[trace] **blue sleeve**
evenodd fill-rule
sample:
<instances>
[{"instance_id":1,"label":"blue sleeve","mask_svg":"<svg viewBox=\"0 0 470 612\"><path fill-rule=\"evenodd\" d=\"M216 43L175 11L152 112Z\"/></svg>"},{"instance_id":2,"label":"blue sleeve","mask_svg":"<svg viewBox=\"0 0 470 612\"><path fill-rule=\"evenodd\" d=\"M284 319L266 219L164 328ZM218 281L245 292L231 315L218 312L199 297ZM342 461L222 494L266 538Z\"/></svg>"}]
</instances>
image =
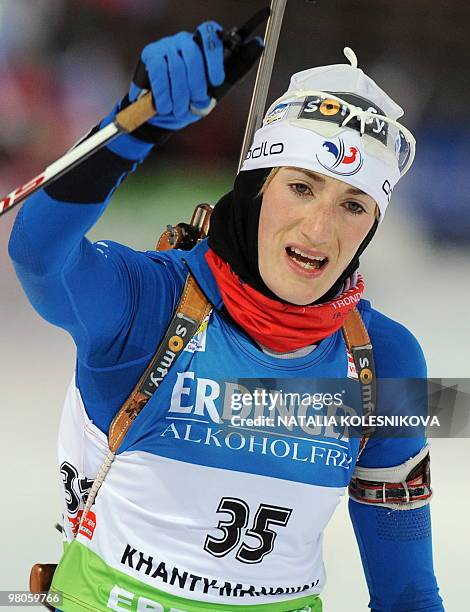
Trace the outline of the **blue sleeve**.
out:
<instances>
[{"instance_id":1,"label":"blue sleeve","mask_svg":"<svg viewBox=\"0 0 470 612\"><path fill-rule=\"evenodd\" d=\"M396 510L372 507L349 499L349 510L359 548L370 595L369 607L374 612L440 612L444 610L433 569L431 523L429 506L410 510Z\"/></svg>"},{"instance_id":2,"label":"blue sleeve","mask_svg":"<svg viewBox=\"0 0 470 612\"><path fill-rule=\"evenodd\" d=\"M170 260L152 258L119 244L103 241L93 244L84 236L103 212L115 189L137 165L152 145L139 143L131 136L122 136L115 141L112 148L104 148L44 190L40 190L27 200L18 214L9 243L9 250L19 279L32 305L44 319L70 332L77 347L77 376L87 412L105 430L114 411L118 409L122 398L129 393L154 351L173 311L176 293L174 275L169 272ZM101 376L97 385L96 372Z\"/></svg>"},{"instance_id":3,"label":"blue sleeve","mask_svg":"<svg viewBox=\"0 0 470 612\"><path fill-rule=\"evenodd\" d=\"M430 505L410 510L395 510L365 505L349 499L349 510L361 557L370 595L369 607L375 612L440 612L444 611L433 567ZM369 331L373 345L378 378L424 378L426 374L426 365L421 347L412 334L403 326L372 310ZM361 466L374 468L398 465L417 454L426 443L425 437L372 439L368 442L359 462Z\"/></svg>"}]
</instances>

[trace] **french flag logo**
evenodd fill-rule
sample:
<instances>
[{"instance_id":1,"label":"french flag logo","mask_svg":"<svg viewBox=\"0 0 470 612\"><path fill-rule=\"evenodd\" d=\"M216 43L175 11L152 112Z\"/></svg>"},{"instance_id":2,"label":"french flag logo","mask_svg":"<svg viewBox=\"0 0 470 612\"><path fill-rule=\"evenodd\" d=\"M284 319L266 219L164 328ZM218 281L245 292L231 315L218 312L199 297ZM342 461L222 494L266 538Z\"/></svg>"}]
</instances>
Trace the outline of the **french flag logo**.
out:
<instances>
[{"instance_id":1,"label":"french flag logo","mask_svg":"<svg viewBox=\"0 0 470 612\"><path fill-rule=\"evenodd\" d=\"M363 164L363 157L361 152L357 146L346 146L343 139L339 137L333 140L325 140L322 144L321 152L317 153L316 157L321 166L333 173L344 176L350 176L359 172Z\"/></svg>"}]
</instances>

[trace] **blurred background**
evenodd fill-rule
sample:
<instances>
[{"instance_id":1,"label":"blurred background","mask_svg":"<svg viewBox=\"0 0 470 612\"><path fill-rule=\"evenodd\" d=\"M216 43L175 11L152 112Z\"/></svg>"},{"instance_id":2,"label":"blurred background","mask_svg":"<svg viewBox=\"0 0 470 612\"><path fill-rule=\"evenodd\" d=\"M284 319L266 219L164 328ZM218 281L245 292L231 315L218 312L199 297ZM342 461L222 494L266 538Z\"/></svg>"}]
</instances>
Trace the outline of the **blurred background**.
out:
<instances>
[{"instance_id":1,"label":"blurred background","mask_svg":"<svg viewBox=\"0 0 470 612\"><path fill-rule=\"evenodd\" d=\"M348 44L357 52L359 63L406 111L402 122L414 132L418 142L416 164L396 190L384 223L361 261L366 282L366 296L375 307L409 327L423 345L431 377L469 377L470 326L468 273L470 264L470 123L469 119L470 4L463 0L394 0L318 0L317 4L288 0L268 101L284 93L291 73L317 65L345 62L341 49ZM0 190L4 195L42 170L89 130L126 92L141 48L149 42L182 29L193 31L202 20L215 19L225 26L240 25L266 3L257 0L27 0L0 0ZM63 395L74 368L74 346L64 333L41 321L26 302L7 256L7 243L15 213L10 213L0 220L0 407L3 416L0 431L0 471L3 485L1 510L0 590L26 589L30 564L55 561L60 555L60 538L53 528L60 509L56 473L55 440ZM142 166L117 192L112 203L91 234L91 239L113 239L143 250L152 248L164 225L188 219L195 204L204 201L213 202L230 189L237 165L255 74L250 75L208 118L175 135ZM436 571L448 611L466 612L470 595L468 575L468 485L470 443L467 439L432 440L433 477L436 494L433 506ZM324 596L325 612L360 612L367 609L368 596L346 505L342 503L327 531L324 548L329 581Z\"/></svg>"}]
</instances>

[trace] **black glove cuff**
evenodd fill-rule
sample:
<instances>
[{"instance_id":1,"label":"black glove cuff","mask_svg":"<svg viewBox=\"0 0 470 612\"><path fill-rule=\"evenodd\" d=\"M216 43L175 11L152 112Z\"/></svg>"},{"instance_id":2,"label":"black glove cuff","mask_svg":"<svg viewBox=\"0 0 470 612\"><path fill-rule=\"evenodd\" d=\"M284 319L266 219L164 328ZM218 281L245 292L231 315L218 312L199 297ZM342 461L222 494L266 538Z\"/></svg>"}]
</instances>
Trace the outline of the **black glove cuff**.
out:
<instances>
[{"instance_id":1,"label":"black glove cuff","mask_svg":"<svg viewBox=\"0 0 470 612\"><path fill-rule=\"evenodd\" d=\"M67 172L45 188L45 192L53 199L73 204L97 204L105 201L111 191L121 177L134 170L137 162L123 158L103 146L89 157ZM98 124L82 139L75 146L89 138L101 129Z\"/></svg>"}]
</instances>

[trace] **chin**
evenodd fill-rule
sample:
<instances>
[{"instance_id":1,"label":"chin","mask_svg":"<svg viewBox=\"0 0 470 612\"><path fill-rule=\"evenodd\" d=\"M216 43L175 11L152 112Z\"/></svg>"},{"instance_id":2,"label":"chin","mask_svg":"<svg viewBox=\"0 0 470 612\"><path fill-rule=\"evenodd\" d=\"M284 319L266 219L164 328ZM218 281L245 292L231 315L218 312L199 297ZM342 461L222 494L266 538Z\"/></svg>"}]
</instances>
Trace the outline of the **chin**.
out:
<instances>
[{"instance_id":1,"label":"chin","mask_svg":"<svg viewBox=\"0 0 470 612\"><path fill-rule=\"evenodd\" d=\"M299 306L305 306L310 304L320 298L328 289L319 288L314 291L310 290L300 290L298 287L294 288L289 288L284 284L281 288L276 282L270 285L272 286L267 285L272 292L281 300Z\"/></svg>"},{"instance_id":2,"label":"chin","mask_svg":"<svg viewBox=\"0 0 470 612\"><path fill-rule=\"evenodd\" d=\"M324 292L320 293L322 294L315 294L311 296L307 297L303 296L302 297L298 296L292 296L285 298L286 300L287 301L295 305L302 306L306 306L313 303L322 296Z\"/></svg>"}]
</instances>

